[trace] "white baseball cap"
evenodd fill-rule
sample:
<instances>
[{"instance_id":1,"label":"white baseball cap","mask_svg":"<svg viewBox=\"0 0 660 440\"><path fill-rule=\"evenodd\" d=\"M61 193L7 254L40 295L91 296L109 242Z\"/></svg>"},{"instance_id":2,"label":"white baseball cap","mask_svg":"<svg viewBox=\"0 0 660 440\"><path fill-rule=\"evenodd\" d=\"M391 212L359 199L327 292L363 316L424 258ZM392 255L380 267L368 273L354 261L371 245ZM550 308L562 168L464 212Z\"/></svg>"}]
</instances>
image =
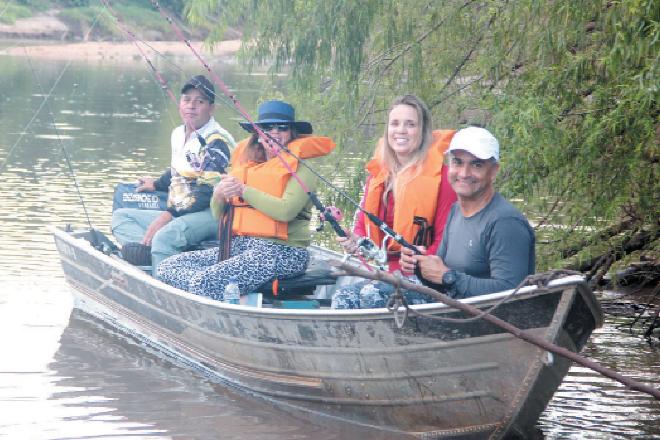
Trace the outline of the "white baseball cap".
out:
<instances>
[{"instance_id":1,"label":"white baseball cap","mask_svg":"<svg viewBox=\"0 0 660 440\"><path fill-rule=\"evenodd\" d=\"M452 138L447 153L456 150L463 150L468 152L480 159L484 160L492 158L499 163L499 144L496 138L486 129L478 127L469 127L457 131Z\"/></svg>"}]
</instances>

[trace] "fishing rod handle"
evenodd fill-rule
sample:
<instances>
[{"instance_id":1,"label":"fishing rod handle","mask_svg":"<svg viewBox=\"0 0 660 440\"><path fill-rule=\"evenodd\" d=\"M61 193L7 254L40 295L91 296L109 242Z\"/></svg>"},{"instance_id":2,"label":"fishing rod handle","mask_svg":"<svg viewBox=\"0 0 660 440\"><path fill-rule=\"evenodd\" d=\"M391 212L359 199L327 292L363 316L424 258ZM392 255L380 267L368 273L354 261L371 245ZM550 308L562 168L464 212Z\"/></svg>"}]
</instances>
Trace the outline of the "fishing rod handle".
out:
<instances>
[{"instance_id":1,"label":"fishing rod handle","mask_svg":"<svg viewBox=\"0 0 660 440\"><path fill-rule=\"evenodd\" d=\"M423 254L415 246L405 240L404 238L389 227L388 227L386 223L379 218L373 214L363 210L362 212L374 223L387 235L402 246L413 251L414 254L419 255Z\"/></svg>"},{"instance_id":2,"label":"fishing rod handle","mask_svg":"<svg viewBox=\"0 0 660 440\"><path fill-rule=\"evenodd\" d=\"M325 219L329 222L336 234L340 237L346 238L347 236L346 232L344 230L339 224L335 218L330 214L324 211L323 215Z\"/></svg>"},{"instance_id":3,"label":"fishing rod handle","mask_svg":"<svg viewBox=\"0 0 660 440\"><path fill-rule=\"evenodd\" d=\"M340 237L347 237L346 232L342 229L337 220L331 213L327 211L323 204L320 201L315 193L309 190L307 193L315 207L319 210L323 219L329 222L336 234Z\"/></svg>"},{"instance_id":4,"label":"fishing rod handle","mask_svg":"<svg viewBox=\"0 0 660 440\"><path fill-rule=\"evenodd\" d=\"M396 240L400 245L409 249L416 255L422 255L422 253L419 249L402 238L400 240Z\"/></svg>"}]
</instances>

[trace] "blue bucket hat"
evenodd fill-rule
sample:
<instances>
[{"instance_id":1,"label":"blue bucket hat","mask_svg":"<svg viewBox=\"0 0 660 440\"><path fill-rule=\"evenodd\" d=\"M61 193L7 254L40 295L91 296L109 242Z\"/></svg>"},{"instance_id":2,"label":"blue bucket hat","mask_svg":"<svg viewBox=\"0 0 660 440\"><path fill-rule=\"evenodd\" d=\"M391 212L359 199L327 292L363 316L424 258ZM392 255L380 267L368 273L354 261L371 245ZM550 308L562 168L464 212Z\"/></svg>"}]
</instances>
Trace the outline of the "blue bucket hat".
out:
<instances>
[{"instance_id":1,"label":"blue bucket hat","mask_svg":"<svg viewBox=\"0 0 660 440\"><path fill-rule=\"evenodd\" d=\"M277 100L263 102L259 107L258 112L258 120L254 121L257 124L290 124L300 134L311 134L313 130L311 123L304 121L295 121L295 111L294 107L287 103ZM253 133L254 129L250 123L246 122L239 122L240 126L248 132Z\"/></svg>"}]
</instances>

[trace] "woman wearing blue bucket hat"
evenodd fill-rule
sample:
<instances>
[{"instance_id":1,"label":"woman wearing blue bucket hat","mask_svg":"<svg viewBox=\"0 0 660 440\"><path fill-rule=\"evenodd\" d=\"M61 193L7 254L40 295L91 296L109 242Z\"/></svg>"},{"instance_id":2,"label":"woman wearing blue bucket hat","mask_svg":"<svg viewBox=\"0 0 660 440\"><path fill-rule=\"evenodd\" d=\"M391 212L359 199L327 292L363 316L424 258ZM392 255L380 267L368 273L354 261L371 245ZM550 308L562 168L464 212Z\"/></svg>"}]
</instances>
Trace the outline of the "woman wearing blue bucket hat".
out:
<instances>
[{"instance_id":1,"label":"woman wearing blue bucket hat","mask_svg":"<svg viewBox=\"0 0 660 440\"><path fill-rule=\"evenodd\" d=\"M271 127L280 125L292 128L296 134L301 135L313 133L312 125L307 121L295 121L295 108L286 102L275 100L267 101L260 105L258 112L258 120L254 122L263 130L267 132ZM240 122L242 128L251 133L254 133L253 125L247 122Z\"/></svg>"},{"instance_id":2,"label":"woman wearing blue bucket hat","mask_svg":"<svg viewBox=\"0 0 660 440\"><path fill-rule=\"evenodd\" d=\"M298 158L311 162L330 153L336 145L330 138L312 135L312 126L309 122L296 120L294 107L283 101L271 100L259 105L258 118L254 124L243 122L239 124L252 136L239 142L232 156L230 172L215 188L211 206L214 216L221 220L221 245L226 249L219 260L217 249L196 251L168 258L158 267L157 276L166 283L193 293L221 300L230 279L236 280L242 294L258 290L262 286L280 279L296 276L305 271L309 258L306 248L311 242L310 223L312 204L303 186L293 176L294 172L309 191L314 191L318 183L317 178L307 167L299 166ZM258 126L271 141L257 135L254 125ZM277 145L285 147L293 154L277 149Z\"/></svg>"}]
</instances>

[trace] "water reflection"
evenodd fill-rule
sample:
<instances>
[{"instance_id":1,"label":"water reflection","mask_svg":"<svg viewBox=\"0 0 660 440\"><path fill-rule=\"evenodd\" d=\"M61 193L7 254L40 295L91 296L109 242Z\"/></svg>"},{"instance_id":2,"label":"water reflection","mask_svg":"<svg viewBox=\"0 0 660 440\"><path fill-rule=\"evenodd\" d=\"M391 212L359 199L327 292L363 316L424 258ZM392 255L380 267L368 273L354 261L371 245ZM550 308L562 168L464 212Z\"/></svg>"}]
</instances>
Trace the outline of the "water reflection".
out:
<instances>
[{"instance_id":1,"label":"water reflection","mask_svg":"<svg viewBox=\"0 0 660 440\"><path fill-rule=\"evenodd\" d=\"M60 346L60 335L67 325L72 304L71 298L62 280L52 276L47 284L36 278L0 282L0 299L0 360L0 437L13 439L42 438L43 424L57 409L47 402L53 383L49 365Z\"/></svg>"},{"instance_id":2,"label":"water reflection","mask_svg":"<svg viewBox=\"0 0 660 440\"><path fill-rule=\"evenodd\" d=\"M60 347L48 369L52 371L49 401L58 411L52 422L59 435L92 438L128 435L141 438L248 439L345 439L349 438L382 439L396 437L345 425L316 419L312 416L294 415L268 402L211 382L189 370L177 367L159 357L145 351L144 347L84 314L74 311L60 341Z\"/></svg>"},{"instance_id":3,"label":"water reflection","mask_svg":"<svg viewBox=\"0 0 660 440\"><path fill-rule=\"evenodd\" d=\"M648 438L660 438L660 402L648 395L628 390L618 383L583 367L573 366L540 420L540 425L547 438L611 439ZM603 327L594 333L582 354L606 367L656 388L660 388L660 354L657 349L651 348L644 340L631 337L616 327L620 323L606 315L606 321Z\"/></svg>"}]
</instances>

